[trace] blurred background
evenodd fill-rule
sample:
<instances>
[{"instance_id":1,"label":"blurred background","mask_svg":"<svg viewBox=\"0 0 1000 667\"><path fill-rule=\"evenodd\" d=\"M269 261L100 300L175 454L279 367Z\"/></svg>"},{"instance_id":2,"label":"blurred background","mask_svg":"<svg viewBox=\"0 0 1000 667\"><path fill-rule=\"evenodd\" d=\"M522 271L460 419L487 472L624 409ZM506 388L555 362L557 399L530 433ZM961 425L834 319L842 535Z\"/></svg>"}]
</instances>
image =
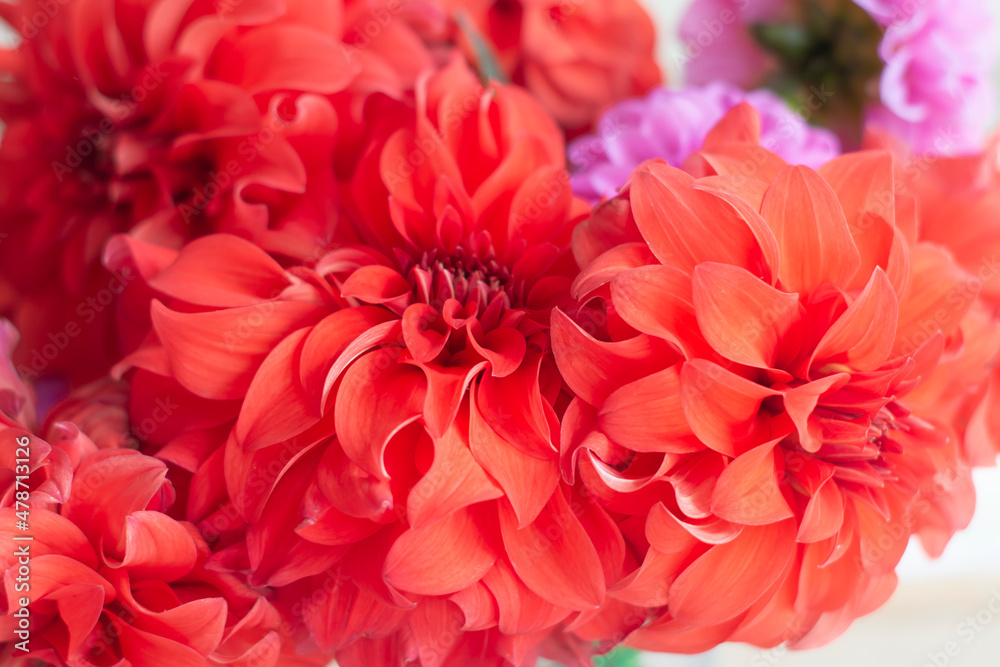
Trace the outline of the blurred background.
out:
<instances>
[{"instance_id":1,"label":"blurred background","mask_svg":"<svg viewBox=\"0 0 1000 667\"><path fill-rule=\"evenodd\" d=\"M857 621L842 637L824 648L804 652L787 651L782 648L763 650L743 645L725 645L699 656L669 656L649 654L638 655L637 665L655 667L841 667L995 667L1000 665L1000 468L976 470L977 510L971 526L953 539L940 559L932 562L915 543L911 544L898 570L900 584L893 598L882 609ZM641 0L658 24L658 58L670 84L681 82L681 49L676 37L678 24L690 0ZM992 0L995 15L1000 16L1000 0ZM1000 91L1000 67L993 76Z\"/></svg>"}]
</instances>

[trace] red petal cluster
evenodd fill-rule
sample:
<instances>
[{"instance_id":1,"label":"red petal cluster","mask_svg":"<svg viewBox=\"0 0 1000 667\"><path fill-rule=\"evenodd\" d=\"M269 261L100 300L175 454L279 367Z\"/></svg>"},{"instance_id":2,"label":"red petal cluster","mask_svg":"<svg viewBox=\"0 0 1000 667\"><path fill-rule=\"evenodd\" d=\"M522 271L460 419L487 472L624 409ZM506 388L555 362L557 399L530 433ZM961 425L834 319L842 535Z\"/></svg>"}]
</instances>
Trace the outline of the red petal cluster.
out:
<instances>
[{"instance_id":1,"label":"red petal cluster","mask_svg":"<svg viewBox=\"0 0 1000 667\"><path fill-rule=\"evenodd\" d=\"M4 574L3 625L0 631L5 664L99 665L150 664L151 655L165 665L277 665L283 649L281 619L275 607L237 575L207 568L209 547L193 525L170 516L176 494L163 461L120 446L131 440L120 428L124 388L94 387L73 398L35 434L24 416L33 402L25 386L5 382L3 411L0 415L0 534L9 546L0 557ZM9 357L16 335L4 321L4 355L0 361L6 378L14 369ZM288 655L281 664L323 666L324 659ZM61 419L75 415L76 423Z\"/></svg>"},{"instance_id":2,"label":"red petal cluster","mask_svg":"<svg viewBox=\"0 0 1000 667\"><path fill-rule=\"evenodd\" d=\"M828 641L891 595L898 561L912 535L934 556L968 523L975 502L969 466L993 463L1000 448L1000 329L995 224L969 224L956 233L952 219L990 220L999 212L995 155L932 160L911 157L883 137L816 170L789 165L760 146L759 119L747 105L733 110L680 170L656 160L640 165L618 196L592 209L573 195L565 168L565 136L587 128L606 105L656 84L651 22L633 0L412 0L19 0L0 9L24 40L1 57L0 311L23 330L24 346L11 322L0 321L0 534L12 545L23 520L31 527L30 590L21 588L22 563L11 549L0 554L4 583L0 662L88 667L170 665L402 667L529 666L540 656L579 666L622 642L644 649L695 653L727 640L804 648ZM31 650L18 649L21 607L31 612Z\"/></svg>"},{"instance_id":3,"label":"red petal cluster","mask_svg":"<svg viewBox=\"0 0 1000 667\"><path fill-rule=\"evenodd\" d=\"M130 265L109 237L126 231L135 241L173 249L206 233L235 233L278 255L302 261L319 238L330 244L341 242L336 177L350 177L371 125L411 105L416 78L443 62L457 41L456 15L473 29L470 17L507 12L503 7L464 7L443 1L335 0L318 9L311 0L145 0L141 2L74 0L56 7L40 0L24 0L0 9L5 20L22 34L23 43L2 60L6 80L0 115L6 127L0 153L0 235L0 311L22 331L23 343L14 356L23 375L60 376L75 386L101 376L121 355L137 347L150 323L141 306L149 298L144 280L156 267ZM604 107L625 96L643 93L659 79L652 57L652 30L648 17L635 5L593 1L562 16L554 6L509 9L526 20L524 30L510 22L491 38L502 54L507 76L527 85L569 129L587 127ZM549 57L554 38L564 43L558 60ZM605 32L609 23L628 31Z\"/></svg>"},{"instance_id":4,"label":"red petal cluster","mask_svg":"<svg viewBox=\"0 0 1000 667\"><path fill-rule=\"evenodd\" d=\"M431 59L421 42L387 52L384 42L363 50L344 41L364 18L354 2L349 12L338 2L316 4L307 0L145 0L141 2L78 0L56 4L26 0L2 9L5 19L22 33L23 44L3 59L6 80L0 115L6 125L0 155L0 203L5 213L0 224L0 308L20 329L25 339L15 358L23 373L37 376L61 374L75 384L95 378L142 339L149 318L118 295L125 293L141 304L147 268L123 265L114 246L105 248L114 233L130 232L134 241L175 249L189 239L211 232L235 233L254 240L269 251L295 258L310 251L315 239L336 237L334 149L341 164L350 160L350 146L338 146L338 126L375 91L403 97ZM395 22L393 34L408 33L405 22ZM407 59L405 69L386 59Z\"/></svg>"},{"instance_id":5,"label":"red petal cluster","mask_svg":"<svg viewBox=\"0 0 1000 667\"><path fill-rule=\"evenodd\" d=\"M624 552L613 522L599 506L578 517L574 490L558 484L559 417L570 401L552 359L548 331L552 308L572 308L568 290L577 269L569 248L572 229L588 208L570 193L559 132L533 100L517 88L484 88L459 61L419 85L416 112L366 149L353 185L357 234L366 245L340 247L304 264L283 267L253 244L229 235L215 235L191 242L149 283L161 296L152 306L154 337L130 358L132 425L162 421L144 437L150 450L173 465L187 486L185 515L213 545L212 567L249 573L251 585L271 589L287 622L304 631L299 644L333 652L344 666L400 663L415 658L428 665L523 663L528 655L589 651L583 641L551 636L565 618L603 603L606 586L620 577ZM147 261L137 246L135 262Z\"/></svg>"},{"instance_id":6,"label":"red petal cluster","mask_svg":"<svg viewBox=\"0 0 1000 667\"><path fill-rule=\"evenodd\" d=\"M769 647L785 641L802 648L830 641L854 619L882 604L895 587L894 568L913 533L935 554L970 518L975 496L960 445L966 421L937 401L960 379L972 385L987 373L989 359L969 331L982 326L995 341L996 320L978 299L980 284L939 246L919 240L917 211L905 191L896 192L892 155L877 151L846 155L816 171L787 164L755 143L759 134L755 112L742 106L727 117L684 172L654 160L636 170L625 190L578 229L573 248L587 266L574 283L574 293L607 316L603 330L588 332L566 314L553 316L553 348L561 373L577 396L564 416L561 455L564 470L612 513L639 567L607 592L610 598L645 609L649 621L628 637L630 646L691 653L731 639Z\"/></svg>"}]
</instances>

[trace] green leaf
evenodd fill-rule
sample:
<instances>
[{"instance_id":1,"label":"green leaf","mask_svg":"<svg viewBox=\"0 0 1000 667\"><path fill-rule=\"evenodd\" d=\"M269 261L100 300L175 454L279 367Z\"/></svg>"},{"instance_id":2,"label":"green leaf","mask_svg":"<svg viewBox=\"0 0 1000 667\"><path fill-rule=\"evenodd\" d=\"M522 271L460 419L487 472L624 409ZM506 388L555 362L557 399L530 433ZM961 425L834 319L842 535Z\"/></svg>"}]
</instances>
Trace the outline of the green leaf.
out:
<instances>
[{"instance_id":1,"label":"green leaf","mask_svg":"<svg viewBox=\"0 0 1000 667\"><path fill-rule=\"evenodd\" d=\"M626 647L619 647L603 656L596 656L593 660L595 667L638 667L639 663L640 652Z\"/></svg>"},{"instance_id":2,"label":"green leaf","mask_svg":"<svg viewBox=\"0 0 1000 667\"><path fill-rule=\"evenodd\" d=\"M475 53L475 59L480 79L487 85L492 80L503 84L508 82L498 63L491 46L479 31L465 12L460 10L455 12L454 18L463 35L468 39Z\"/></svg>"}]
</instances>

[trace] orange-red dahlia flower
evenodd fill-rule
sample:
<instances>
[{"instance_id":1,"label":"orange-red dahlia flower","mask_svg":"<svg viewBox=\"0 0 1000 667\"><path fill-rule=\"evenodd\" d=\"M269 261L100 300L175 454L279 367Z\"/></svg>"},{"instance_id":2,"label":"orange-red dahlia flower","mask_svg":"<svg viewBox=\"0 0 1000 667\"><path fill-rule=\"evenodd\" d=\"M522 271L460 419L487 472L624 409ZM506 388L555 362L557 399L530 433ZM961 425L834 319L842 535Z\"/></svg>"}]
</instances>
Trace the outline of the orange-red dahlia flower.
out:
<instances>
[{"instance_id":1,"label":"orange-red dahlia flower","mask_svg":"<svg viewBox=\"0 0 1000 667\"><path fill-rule=\"evenodd\" d=\"M916 238L944 247L974 280L976 290L956 291L949 295L953 303L975 302L962 325L962 345L952 360L957 375L967 380L974 369L995 358L1000 341L994 325L1000 305L1000 218L1000 172L997 160L1000 141L995 137L980 154L962 157L934 157L909 154L899 143L874 133L866 139L869 144L891 148L897 156L896 189L904 196L911 199L919 215L919 224L914 231ZM965 456L975 465L995 466L1000 447L1000 374L995 365L993 372L979 386L967 382L927 396L924 402L928 410L952 412L967 431L963 443Z\"/></svg>"},{"instance_id":2,"label":"orange-red dahlia flower","mask_svg":"<svg viewBox=\"0 0 1000 667\"><path fill-rule=\"evenodd\" d=\"M744 106L729 114L690 165L700 178L653 160L638 168L621 194L578 229L573 247L589 264L574 283L575 296L594 301L607 313L604 330L588 333L568 314L557 312L552 321L553 348L562 376L577 395L563 418L561 448L564 475L577 479L611 513L640 565L607 592L610 599L644 610L649 622L629 634L626 644L646 649L695 653L726 640L809 647L832 639L855 618L883 604L896 585L894 570L911 534L918 533L933 552L970 519L974 498L967 465L960 455L958 428L949 413L915 412L908 398L957 378L936 376L943 360L962 342L962 325L975 304L976 282L939 246L913 239L914 209L897 202L889 152L847 154L816 170L787 164L759 146L755 112ZM986 371L985 363L965 380L977 383Z\"/></svg>"},{"instance_id":3,"label":"orange-red dahlia flower","mask_svg":"<svg viewBox=\"0 0 1000 667\"><path fill-rule=\"evenodd\" d=\"M576 270L569 246L572 229L588 208L570 193L559 130L534 101L518 88L482 86L459 60L419 85L416 113L368 147L353 184L354 226L366 245L339 248L303 265L281 266L251 242L218 234L190 242L150 283L162 298L151 306L155 335L130 359L132 424L141 424L165 398L176 408L146 437L146 450L170 462L184 480L186 514L213 546L213 568L250 572L250 585L273 590L286 622L301 630L300 643L333 652L344 667L394 665L417 659L425 665L517 664L538 653L562 657L589 654L588 642L557 630L578 611L596 609L623 566L624 546L608 513L558 483L559 417L569 401L551 355L548 330L552 307L570 308L569 287Z\"/></svg>"},{"instance_id":4,"label":"orange-red dahlia flower","mask_svg":"<svg viewBox=\"0 0 1000 667\"><path fill-rule=\"evenodd\" d=\"M484 51L497 60L502 74L531 92L571 136L591 128L602 111L620 100L643 95L662 80L654 55L655 33L652 21L639 2L632 0L440 0L454 15L465 35L459 40L472 62L485 66Z\"/></svg>"},{"instance_id":5,"label":"orange-red dahlia flower","mask_svg":"<svg viewBox=\"0 0 1000 667\"><path fill-rule=\"evenodd\" d=\"M128 449L101 449L80 427L56 416L83 415L90 431L105 436L120 424L120 410L104 411L99 407L112 392L102 388L87 391L96 409L79 409L83 396L55 410L40 439L31 428L11 406L27 406L33 401L26 387L13 383L3 389L17 395L16 402L5 392L0 423L0 536L9 547L0 557L4 591L0 599L0 662L16 666L43 664L88 667L129 664L138 667L167 664L197 667L231 666L324 665L325 661L290 653L279 662L279 656L292 645L284 641L278 610L237 576L205 568L211 552L193 525L167 516L176 495L164 462ZM9 369L13 327L3 319L0 364ZM125 441L124 430L115 438L101 438L111 444Z\"/></svg>"},{"instance_id":6,"label":"orange-red dahlia flower","mask_svg":"<svg viewBox=\"0 0 1000 667\"><path fill-rule=\"evenodd\" d=\"M188 666L305 664L324 665L323 660L279 662L282 646L280 618L275 608L235 575L207 569L209 550L193 526L165 515L173 497L165 463L130 450L110 450L84 455L67 474L67 486L56 510L47 506L53 500L48 485L30 484L30 508L26 515L28 528L18 528L23 507L3 502L1 536L14 547L0 556L4 579L0 654L13 665L47 664L91 666L122 664L141 666L172 664ZM46 442L10 427L0 432L0 446L5 452L24 445L35 453L49 448ZM20 633L18 610L27 609L31 631ZM33 536L30 542L14 541L25 534ZM20 565L28 561L27 575ZM32 482L40 469L31 472ZM28 589L18 584L28 580Z\"/></svg>"},{"instance_id":7,"label":"orange-red dahlia flower","mask_svg":"<svg viewBox=\"0 0 1000 667\"><path fill-rule=\"evenodd\" d=\"M0 105L0 117L6 125L0 147L0 234L0 312L12 318L24 337L15 359L24 374L65 374L76 385L101 375L119 355L121 337L127 349L139 343L149 321L131 327L114 318L123 291L143 293L139 272L111 258L111 273L100 266L107 239L126 230L144 242L174 248L190 238L213 231L238 233L281 255L298 256L319 237L332 237L336 224L332 155L339 120L332 96L347 89L365 65L378 69L374 50L361 57L341 41L344 30L341 3L217 0L70 0L58 3L23 0L0 7L4 19L21 33L21 44L2 59L6 92Z\"/></svg>"}]
</instances>

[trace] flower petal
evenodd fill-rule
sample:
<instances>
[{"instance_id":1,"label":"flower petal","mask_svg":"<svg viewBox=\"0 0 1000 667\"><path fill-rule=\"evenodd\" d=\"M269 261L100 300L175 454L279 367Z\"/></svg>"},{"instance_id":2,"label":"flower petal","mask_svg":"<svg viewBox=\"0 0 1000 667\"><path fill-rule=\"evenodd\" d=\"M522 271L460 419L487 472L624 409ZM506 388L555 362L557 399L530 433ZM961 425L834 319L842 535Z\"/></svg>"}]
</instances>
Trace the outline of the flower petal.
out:
<instances>
[{"instance_id":1,"label":"flower petal","mask_svg":"<svg viewBox=\"0 0 1000 667\"><path fill-rule=\"evenodd\" d=\"M174 375L180 384L193 393L204 398L223 400L243 398L259 366L280 341L294 331L317 322L325 313L312 304L288 301L267 302L253 306L199 313L181 313L170 310L155 300L151 308L152 322L169 357Z\"/></svg>"},{"instance_id":2,"label":"flower petal","mask_svg":"<svg viewBox=\"0 0 1000 667\"><path fill-rule=\"evenodd\" d=\"M703 143L703 150L710 150L716 147L730 142L760 145L761 121L760 114L747 101L742 101L727 112L719 122L710 130Z\"/></svg>"},{"instance_id":3,"label":"flower petal","mask_svg":"<svg viewBox=\"0 0 1000 667\"><path fill-rule=\"evenodd\" d=\"M836 391L848 383L851 377L848 373L836 373L812 382L787 389L783 394L784 409L796 427L802 448L811 453L817 452L823 445L823 431L821 425L813 413L822 396L828 392Z\"/></svg>"},{"instance_id":4,"label":"flower petal","mask_svg":"<svg viewBox=\"0 0 1000 667\"><path fill-rule=\"evenodd\" d=\"M387 584L402 591L425 595L447 595L455 593L479 581L493 566L496 557L467 509L461 509L426 527L407 530L391 545L383 567L383 576Z\"/></svg>"},{"instance_id":5,"label":"flower petal","mask_svg":"<svg viewBox=\"0 0 1000 667\"><path fill-rule=\"evenodd\" d=\"M616 388L670 365L678 357L665 342L643 334L624 341L611 343L599 341L586 333L582 328L561 311L553 310L551 330L553 352L561 373L572 390L592 405L600 405Z\"/></svg>"},{"instance_id":6,"label":"flower petal","mask_svg":"<svg viewBox=\"0 0 1000 667\"><path fill-rule=\"evenodd\" d=\"M746 526L733 541L713 547L680 574L670 587L669 595L671 615L673 619L691 626L710 626L732 619L758 600L775 582L784 571L785 566L794 555L795 522L787 520L775 524L764 526Z\"/></svg>"},{"instance_id":7,"label":"flower petal","mask_svg":"<svg viewBox=\"0 0 1000 667\"><path fill-rule=\"evenodd\" d=\"M594 290L609 282L619 274L630 269L656 264L656 259L645 243L637 242L631 242L614 247L598 256L595 260L586 266L573 282L571 290L573 297L584 301Z\"/></svg>"},{"instance_id":8,"label":"flower petal","mask_svg":"<svg viewBox=\"0 0 1000 667\"><path fill-rule=\"evenodd\" d=\"M101 545L105 553L120 559L124 557L127 543L127 517L136 511L160 509L160 504L172 500L173 488L167 480L167 468L163 462L132 450L104 450L87 458L75 472L70 499L63 505L61 514L78 526L90 539L93 544Z\"/></svg>"},{"instance_id":9,"label":"flower petal","mask_svg":"<svg viewBox=\"0 0 1000 667\"><path fill-rule=\"evenodd\" d=\"M887 360L891 352L896 333L898 310L896 295L888 278L881 268L876 267L863 291L830 327L816 346L810 366L820 367L826 363L845 363L858 370L864 371L876 369Z\"/></svg>"},{"instance_id":10,"label":"flower petal","mask_svg":"<svg viewBox=\"0 0 1000 667\"><path fill-rule=\"evenodd\" d=\"M692 278L692 294L698 324L706 340L718 353L735 362L763 369L773 368L779 360L786 363L797 356L801 340L800 323L801 319L798 295L777 290L742 268L724 264L704 263L695 268Z\"/></svg>"},{"instance_id":11,"label":"flower petal","mask_svg":"<svg viewBox=\"0 0 1000 667\"><path fill-rule=\"evenodd\" d=\"M308 429L320 419L320 415L305 393L299 381L298 361L304 341L309 333L310 329L301 329L288 336L270 353L261 365L249 387L235 427L235 433L238 441L248 452L272 445L291 438Z\"/></svg>"},{"instance_id":12,"label":"flower petal","mask_svg":"<svg viewBox=\"0 0 1000 667\"><path fill-rule=\"evenodd\" d=\"M946 335L952 333L974 302L981 288L981 281L967 272L954 261L949 252L940 246L927 243L920 243L910 250L911 276L904 295L899 304L899 319L893 352L911 355L939 330Z\"/></svg>"},{"instance_id":13,"label":"flower petal","mask_svg":"<svg viewBox=\"0 0 1000 667\"><path fill-rule=\"evenodd\" d=\"M713 363L698 358L684 363L681 372L681 396L684 413L695 435L708 446L728 456L736 456L738 444L751 435L763 400L768 397L778 395L778 392L741 377Z\"/></svg>"},{"instance_id":14,"label":"flower petal","mask_svg":"<svg viewBox=\"0 0 1000 667\"><path fill-rule=\"evenodd\" d=\"M697 325L692 294L691 276L677 269L659 264L624 271L615 276L611 283L612 302L616 311L630 326L643 333L669 341L675 345L689 358L703 356L709 352L707 344Z\"/></svg>"},{"instance_id":15,"label":"flower petal","mask_svg":"<svg viewBox=\"0 0 1000 667\"><path fill-rule=\"evenodd\" d=\"M350 366L344 376L336 397L335 412L335 426L342 448L354 462L370 473L388 478L383 457L383 451L390 438L403 427L422 416L427 382L419 369L396 363L389 351L384 349L363 355Z\"/></svg>"},{"instance_id":16,"label":"flower petal","mask_svg":"<svg viewBox=\"0 0 1000 667\"><path fill-rule=\"evenodd\" d=\"M407 514L411 528L418 529L424 527L466 506L504 496L502 488L489 477L470 452L469 419L467 406L441 438L434 438L434 457L431 467L411 489L407 498Z\"/></svg>"},{"instance_id":17,"label":"flower petal","mask_svg":"<svg viewBox=\"0 0 1000 667\"><path fill-rule=\"evenodd\" d=\"M810 499L803 513L796 538L797 542L808 543L818 542L836 535L841 528L844 516L844 499L834 479L831 477L824 481Z\"/></svg>"},{"instance_id":18,"label":"flower petal","mask_svg":"<svg viewBox=\"0 0 1000 667\"><path fill-rule=\"evenodd\" d=\"M713 195L692 187L693 178L684 172L664 164L646 163L646 169L641 168L632 175L631 200L636 223L653 252L662 264L690 273L700 262L715 261L744 267L761 276L765 264L760 246L746 222L728 205Z\"/></svg>"},{"instance_id":19,"label":"flower petal","mask_svg":"<svg viewBox=\"0 0 1000 667\"><path fill-rule=\"evenodd\" d=\"M570 612L562 606L553 604L537 595L520 580L509 563L504 560L499 560L483 579L484 584L496 600L498 615L497 629L504 634L527 634L550 628L566 617Z\"/></svg>"},{"instance_id":20,"label":"flower petal","mask_svg":"<svg viewBox=\"0 0 1000 667\"><path fill-rule=\"evenodd\" d=\"M320 402L328 374L336 360L354 340L373 327L397 319L392 312L385 308L370 306L358 306L337 311L325 317L311 329L301 351L300 362L300 379L302 386L318 412L322 409Z\"/></svg>"},{"instance_id":21,"label":"flower petal","mask_svg":"<svg viewBox=\"0 0 1000 667\"><path fill-rule=\"evenodd\" d=\"M126 568L131 578L151 578L169 582L188 574L195 565L198 557L195 543L189 531L182 524L160 512L138 511L126 517L126 538L125 555L120 567Z\"/></svg>"},{"instance_id":22,"label":"flower petal","mask_svg":"<svg viewBox=\"0 0 1000 667\"><path fill-rule=\"evenodd\" d=\"M276 22L248 32L233 45L234 52L241 56L241 87L251 94L277 90L300 90L326 94L342 90L356 74L358 66L348 59L346 50L331 36L311 27Z\"/></svg>"},{"instance_id":23,"label":"flower petal","mask_svg":"<svg viewBox=\"0 0 1000 667\"><path fill-rule=\"evenodd\" d=\"M149 285L160 292L192 304L223 308L255 305L272 298L291 283L288 275L277 262L257 246L241 238L226 234L214 234L193 241L182 250L173 263L148 280Z\"/></svg>"},{"instance_id":24,"label":"flower petal","mask_svg":"<svg viewBox=\"0 0 1000 667\"><path fill-rule=\"evenodd\" d=\"M473 396L470 409L469 445L474 458L483 468L502 488L518 519L518 528L533 522L549 500L557 486L559 474L556 459L540 459L527 454L498 435L485 420L479 409L477 400Z\"/></svg>"},{"instance_id":25,"label":"flower petal","mask_svg":"<svg viewBox=\"0 0 1000 667\"><path fill-rule=\"evenodd\" d=\"M821 284L828 283L844 287L849 285L860 264L860 258L841 206L833 189L814 171L804 166L787 166L773 181L764 198L761 213L774 233L781 252L780 280L787 291L810 296Z\"/></svg>"},{"instance_id":26,"label":"flower petal","mask_svg":"<svg viewBox=\"0 0 1000 667\"><path fill-rule=\"evenodd\" d=\"M519 529L517 517L509 503L499 502L500 525L505 547L515 572L530 589L553 604L577 610L596 608L603 601L605 586L602 564L594 546L560 490L557 490L532 524Z\"/></svg>"},{"instance_id":27,"label":"flower petal","mask_svg":"<svg viewBox=\"0 0 1000 667\"><path fill-rule=\"evenodd\" d=\"M782 489L784 482L784 463L775 450L776 442L769 442L745 453L730 462L720 476L712 495L712 511L718 517L736 523L746 525L760 525L771 524L792 517L794 513Z\"/></svg>"},{"instance_id":28,"label":"flower petal","mask_svg":"<svg viewBox=\"0 0 1000 667\"><path fill-rule=\"evenodd\" d=\"M886 151L864 151L848 154L835 158L821 167L818 172L833 188L842 206L850 230L860 257L859 271L848 288L861 288L872 271L878 266L887 269L894 236L896 196L892 155Z\"/></svg>"},{"instance_id":29,"label":"flower petal","mask_svg":"<svg viewBox=\"0 0 1000 667\"><path fill-rule=\"evenodd\" d=\"M395 270L389 267L380 265L370 265L361 267L352 273L345 281L341 289L341 295L346 298L356 298L366 303L373 304L386 304L396 301L409 294L412 290L409 282Z\"/></svg>"},{"instance_id":30,"label":"flower petal","mask_svg":"<svg viewBox=\"0 0 1000 667\"><path fill-rule=\"evenodd\" d=\"M650 375L623 386L610 395L600 408L598 415L601 430L615 443L638 452L687 452L700 450L703 446L692 438L693 433L685 418L680 397L680 365L674 365L667 369Z\"/></svg>"}]
</instances>

